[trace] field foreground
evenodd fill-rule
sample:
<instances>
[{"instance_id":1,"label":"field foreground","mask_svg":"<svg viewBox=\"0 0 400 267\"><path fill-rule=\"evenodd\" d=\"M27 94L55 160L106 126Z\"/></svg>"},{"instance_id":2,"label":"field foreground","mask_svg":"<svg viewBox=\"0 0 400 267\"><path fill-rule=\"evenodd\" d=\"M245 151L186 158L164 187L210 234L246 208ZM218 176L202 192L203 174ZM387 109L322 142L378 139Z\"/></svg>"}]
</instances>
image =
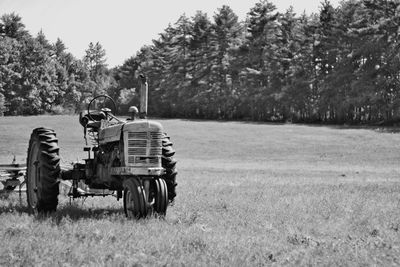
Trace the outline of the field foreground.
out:
<instances>
[{"instance_id":1,"label":"field foreground","mask_svg":"<svg viewBox=\"0 0 400 267\"><path fill-rule=\"evenodd\" d=\"M38 219L27 213L25 198L19 199L18 194L0 195L0 266L19 265L70 266L93 265L122 266L209 266L320 265L400 265L400 135L386 131L332 127L317 127L298 125L256 124L232 122L199 122L179 120L161 120L174 144L179 162L178 195L175 205L169 208L166 220L154 218L130 222L123 215L122 202L110 197L70 201L61 195L58 213ZM64 164L83 158L83 131L76 116L42 116L29 117L0 118L0 163L9 163L14 153L19 161L24 161L30 134L34 127L47 126L56 130Z\"/></svg>"}]
</instances>

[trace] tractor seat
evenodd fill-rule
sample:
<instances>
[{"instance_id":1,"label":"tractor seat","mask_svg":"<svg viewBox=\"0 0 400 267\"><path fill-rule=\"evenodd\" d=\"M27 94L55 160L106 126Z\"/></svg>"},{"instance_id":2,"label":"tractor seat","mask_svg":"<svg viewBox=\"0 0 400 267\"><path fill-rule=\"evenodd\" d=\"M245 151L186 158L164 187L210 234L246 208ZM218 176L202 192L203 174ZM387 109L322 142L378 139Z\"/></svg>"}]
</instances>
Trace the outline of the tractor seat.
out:
<instances>
[{"instance_id":1,"label":"tractor seat","mask_svg":"<svg viewBox=\"0 0 400 267\"><path fill-rule=\"evenodd\" d=\"M84 127L95 129L99 129L101 124L101 120L103 120L107 118L106 114L103 112L92 112L90 116L87 114L83 115L81 112L80 117L80 119L79 120L81 125Z\"/></svg>"},{"instance_id":2,"label":"tractor seat","mask_svg":"<svg viewBox=\"0 0 400 267\"><path fill-rule=\"evenodd\" d=\"M100 128L101 122L102 121L93 121L88 123L87 124L87 128L98 129Z\"/></svg>"}]
</instances>

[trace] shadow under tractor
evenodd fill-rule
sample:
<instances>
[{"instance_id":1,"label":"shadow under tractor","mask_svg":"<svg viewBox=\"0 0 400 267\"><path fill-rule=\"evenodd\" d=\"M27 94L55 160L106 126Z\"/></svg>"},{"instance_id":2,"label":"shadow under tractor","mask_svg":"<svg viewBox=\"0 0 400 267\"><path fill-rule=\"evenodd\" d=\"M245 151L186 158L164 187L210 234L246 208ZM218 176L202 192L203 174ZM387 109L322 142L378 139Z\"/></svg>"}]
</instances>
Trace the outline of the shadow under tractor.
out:
<instances>
[{"instance_id":1,"label":"shadow under tractor","mask_svg":"<svg viewBox=\"0 0 400 267\"><path fill-rule=\"evenodd\" d=\"M172 143L160 123L146 119L147 107L148 85L145 77L141 74L140 101L140 111L135 107L130 107L131 117L125 121L115 117L116 108L114 100L108 95L100 95L93 98L88 105L87 111L80 113L79 120L84 129L84 135L86 142L84 149L88 154L88 158L80 163L74 163L71 168L67 169L60 166L59 146L55 131L47 128L37 128L33 130L30 138L27 158L25 179L28 207L33 213L54 212L58 206L59 181L70 181L71 187L68 195L73 198L92 196L104 196L104 193L95 193L91 192L106 190L116 195L117 199L123 198L123 204L125 213L128 218L142 218L152 214L165 215L169 204L174 200L177 174ZM92 191L82 189L82 184L88 186Z\"/></svg>"}]
</instances>

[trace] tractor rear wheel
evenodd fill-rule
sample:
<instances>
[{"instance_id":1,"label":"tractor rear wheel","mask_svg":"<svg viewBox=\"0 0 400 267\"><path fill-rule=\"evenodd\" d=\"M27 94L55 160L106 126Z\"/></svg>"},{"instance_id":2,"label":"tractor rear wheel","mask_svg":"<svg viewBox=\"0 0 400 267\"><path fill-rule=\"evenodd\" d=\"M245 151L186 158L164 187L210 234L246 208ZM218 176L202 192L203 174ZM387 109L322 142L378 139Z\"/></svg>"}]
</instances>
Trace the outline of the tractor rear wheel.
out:
<instances>
[{"instance_id":1,"label":"tractor rear wheel","mask_svg":"<svg viewBox=\"0 0 400 267\"><path fill-rule=\"evenodd\" d=\"M57 180L60 174L60 162L58 140L54 131L54 130L43 128L38 128L33 130L30 138L28 150L26 176L27 194L28 206L29 210L35 214L55 211L58 204L59 184Z\"/></svg>"},{"instance_id":2,"label":"tractor rear wheel","mask_svg":"<svg viewBox=\"0 0 400 267\"><path fill-rule=\"evenodd\" d=\"M171 142L169 137L164 133L163 135L162 142L162 166L166 171L162 178L165 180L168 191L168 199L171 203L172 202L176 196L176 185L177 187L176 178L177 173L176 166L177 161L172 157L175 155L175 151L172 146L173 146L172 142Z\"/></svg>"},{"instance_id":3,"label":"tractor rear wheel","mask_svg":"<svg viewBox=\"0 0 400 267\"><path fill-rule=\"evenodd\" d=\"M153 205L154 210L158 215L165 216L166 214L167 209L168 205L168 191L166 183L164 179L155 179L154 182L155 191L154 194L154 207Z\"/></svg>"},{"instance_id":4,"label":"tractor rear wheel","mask_svg":"<svg viewBox=\"0 0 400 267\"><path fill-rule=\"evenodd\" d=\"M124 210L127 218L132 219L137 219L146 217L148 212L146 197L145 191L140 181L136 178L128 178L123 182L124 192L123 200Z\"/></svg>"}]
</instances>

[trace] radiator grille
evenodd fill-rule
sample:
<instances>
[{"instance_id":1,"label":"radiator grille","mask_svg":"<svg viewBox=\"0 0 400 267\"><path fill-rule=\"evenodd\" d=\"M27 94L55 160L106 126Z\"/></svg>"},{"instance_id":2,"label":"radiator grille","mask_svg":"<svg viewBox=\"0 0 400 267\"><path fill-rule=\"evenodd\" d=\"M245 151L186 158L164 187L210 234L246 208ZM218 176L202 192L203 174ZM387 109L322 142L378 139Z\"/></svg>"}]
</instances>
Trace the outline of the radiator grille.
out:
<instances>
[{"instance_id":1,"label":"radiator grille","mask_svg":"<svg viewBox=\"0 0 400 267\"><path fill-rule=\"evenodd\" d=\"M147 132L129 132L128 135L128 139L147 139Z\"/></svg>"},{"instance_id":2,"label":"radiator grille","mask_svg":"<svg viewBox=\"0 0 400 267\"><path fill-rule=\"evenodd\" d=\"M146 148L147 146L147 140L128 140L128 146L131 147L142 147Z\"/></svg>"},{"instance_id":3,"label":"radiator grille","mask_svg":"<svg viewBox=\"0 0 400 267\"><path fill-rule=\"evenodd\" d=\"M128 148L127 150L128 154L128 165L138 167L161 167L162 141L162 132L128 132L128 138L127 142Z\"/></svg>"}]
</instances>

